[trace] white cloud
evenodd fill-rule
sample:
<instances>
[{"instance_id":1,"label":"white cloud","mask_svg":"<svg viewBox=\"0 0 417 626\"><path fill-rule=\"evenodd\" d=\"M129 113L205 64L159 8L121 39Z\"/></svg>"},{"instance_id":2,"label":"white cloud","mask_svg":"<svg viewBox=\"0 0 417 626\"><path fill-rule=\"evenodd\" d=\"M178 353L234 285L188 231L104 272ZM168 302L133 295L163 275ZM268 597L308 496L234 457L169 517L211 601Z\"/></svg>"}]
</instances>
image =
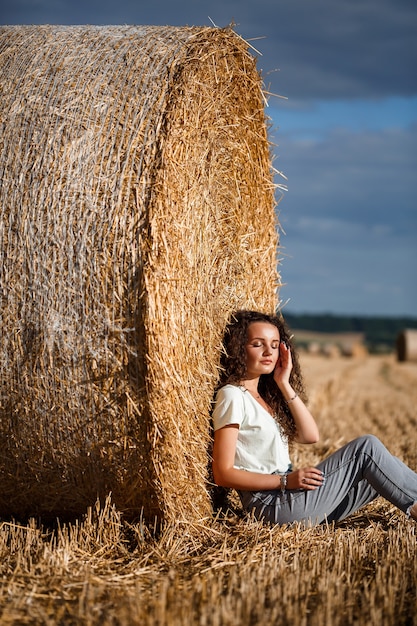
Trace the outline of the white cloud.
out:
<instances>
[{"instance_id":1,"label":"white cloud","mask_svg":"<svg viewBox=\"0 0 417 626\"><path fill-rule=\"evenodd\" d=\"M369 242L360 242L352 241L350 246L329 245L313 239L292 241L290 255L284 258L280 269L283 282L288 284L279 291L282 300L290 299L288 310L298 312L319 312L330 311L341 314L388 315L417 315L417 291L415 287L415 269L417 265L417 254L415 246L391 246L389 239L376 246Z\"/></svg>"}]
</instances>

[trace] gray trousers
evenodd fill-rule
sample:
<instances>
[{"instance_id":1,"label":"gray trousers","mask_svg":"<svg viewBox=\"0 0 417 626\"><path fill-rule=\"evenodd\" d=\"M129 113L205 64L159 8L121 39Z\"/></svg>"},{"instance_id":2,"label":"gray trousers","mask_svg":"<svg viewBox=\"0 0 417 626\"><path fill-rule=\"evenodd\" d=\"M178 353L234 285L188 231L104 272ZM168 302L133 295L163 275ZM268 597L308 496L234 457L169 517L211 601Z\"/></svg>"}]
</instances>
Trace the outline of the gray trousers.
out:
<instances>
[{"instance_id":1,"label":"gray trousers","mask_svg":"<svg viewBox=\"0 0 417 626\"><path fill-rule=\"evenodd\" d=\"M283 493L279 490L266 491L240 491L239 493L244 509L254 514L256 518L272 523L279 524L302 522L309 526L343 519L380 495L407 514L412 505L417 501L417 474L387 450L383 444L374 435L365 435L350 442L316 466L324 473L325 481L323 485L311 491L301 489L288 490Z\"/></svg>"}]
</instances>

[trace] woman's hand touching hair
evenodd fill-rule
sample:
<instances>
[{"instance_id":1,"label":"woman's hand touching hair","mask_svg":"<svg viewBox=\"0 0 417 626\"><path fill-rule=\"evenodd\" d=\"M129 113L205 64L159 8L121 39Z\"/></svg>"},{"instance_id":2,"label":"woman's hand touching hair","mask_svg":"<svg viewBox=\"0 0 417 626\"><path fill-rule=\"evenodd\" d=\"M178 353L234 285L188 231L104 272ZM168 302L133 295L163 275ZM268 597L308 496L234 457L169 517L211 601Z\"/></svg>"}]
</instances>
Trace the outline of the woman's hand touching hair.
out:
<instances>
[{"instance_id":1,"label":"woman's hand touching hair","mask_svg":"<svg viewBox=\"0 0 417 626\"><path fill-rule=\"evenodd\" d=\"M274 379L279 388L288 384L289 384L290 376L293 367L292 360L291 350L284 341L281 341L279 345L279 357L276 364L274 371Z\"/></svg>"}]
</instances>

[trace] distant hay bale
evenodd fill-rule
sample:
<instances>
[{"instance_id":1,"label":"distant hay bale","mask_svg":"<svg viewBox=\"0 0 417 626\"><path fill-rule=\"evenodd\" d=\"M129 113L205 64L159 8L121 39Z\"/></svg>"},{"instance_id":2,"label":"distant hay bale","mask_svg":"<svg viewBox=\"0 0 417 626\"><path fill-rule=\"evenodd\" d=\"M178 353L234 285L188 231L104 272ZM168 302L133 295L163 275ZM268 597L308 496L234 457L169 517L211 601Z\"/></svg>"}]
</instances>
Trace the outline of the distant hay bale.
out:
<instances>
[{"instance_id":1,"label":"distant hay bale","mask_svg":"<svg viewBox=\"0 0 417 626\"><path fill-rule=\"evenodd\" d=\"M196 519L211 512L206 480L210 429L209 409L216 378L222 329L230 311L243 306L273 311L277 304L275 193L261 79L247 44L230 29L183 27L6 26L0 28L1 89L0 194L1 395L0 400L0 516L73 517L111 490L114 503L131 518L143 511L146 519Z\"/></svg>"},{"instance_id":2,"label":"distant hay bale","mask_svg":"<svg viewBox=\"0 0 417 626\"><path fill-rule=\"evenodd\" d=\"M330 358L336 358L341 356L342 352L340 346L335 343L329 342L328 343L324 343L322 346L322 353L326 356Z\"/></svg>"},{"instance_id":3,"label":"distant hay bale","mask_svg":"<svg viewBox=\"0 0 417 626\"><path fill-rule=\"evenodd\" d=\"M367 353L367 349L364 342L364 334L351 332L331 333L314 331L296 330L295 339L298 347L306 347L308 352L312 354L317 354L321 353L329 357L345 356L350 357L358 357L363 358Z\"/></svg>"},{"instance_id":4,"label":"distant hay bale","mask_svg":"<svg viewBox=\"0 0 417 626\"><path fill-rule=\"evenodd\" d=\"M397 353L397 357L398 361L402 362L409 361L417 361L417 329L405 329L398 334L396 343Z\"/></svg>"}]
</instances>

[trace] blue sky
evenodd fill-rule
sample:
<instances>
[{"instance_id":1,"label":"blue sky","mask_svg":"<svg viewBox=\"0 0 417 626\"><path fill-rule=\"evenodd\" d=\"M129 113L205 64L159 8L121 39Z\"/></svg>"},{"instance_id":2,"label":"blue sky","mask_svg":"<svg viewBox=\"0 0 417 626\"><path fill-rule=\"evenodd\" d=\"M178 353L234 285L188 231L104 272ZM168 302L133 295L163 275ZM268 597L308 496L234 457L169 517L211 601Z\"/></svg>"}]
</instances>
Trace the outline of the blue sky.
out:
<instances>
[{"instance_id":1,"label":"blue sky","mask_svg":"<svg viewBox=\"0 0 417 626\"><path fill-rule=\"evenodd\" d=\"M1 4L0 19L1 24L133 24L210 25L225 26L233 22L237 32L259 51L258 66L268 90L285 98L271 96L266 112L272 121L271 138L274 144L274 166L285 174L287 187L278 207L281 226L281 276L284 283L279 295L290 312L324 312L382 316L417 315L417 5L414 0L231 0L152 0L99 0L10 0Z\"/></svg>"}]
</instances>

